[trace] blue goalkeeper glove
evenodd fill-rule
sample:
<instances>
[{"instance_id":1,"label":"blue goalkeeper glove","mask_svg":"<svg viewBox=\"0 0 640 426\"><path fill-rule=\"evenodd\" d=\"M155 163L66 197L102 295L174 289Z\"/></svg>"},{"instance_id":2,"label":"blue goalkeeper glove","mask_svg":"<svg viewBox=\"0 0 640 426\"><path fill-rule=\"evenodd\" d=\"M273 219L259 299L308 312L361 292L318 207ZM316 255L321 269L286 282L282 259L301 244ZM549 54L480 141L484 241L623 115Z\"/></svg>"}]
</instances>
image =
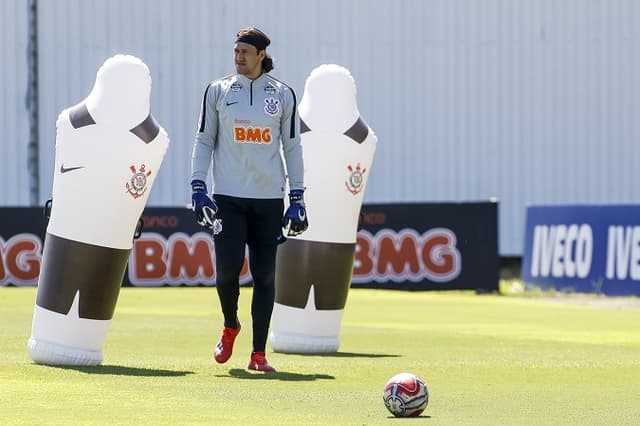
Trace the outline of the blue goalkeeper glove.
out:
<instances>
[{"instance_id":1,"label":"blue goalkeeper glove","mask_svg":"<svg viewBox=\"0 0 640 426\"><path fill-rule=\"evenodd\" d=\"M283 223L284 233L288 236L297 236L304 232L308 227L308 222L305 205L303 198L303 194L304 190L300 189L295 189L290 191L289 196L290 204L283 218Z\"/></svg>"},{"instance_id":2,"label":"blue goalkeeper glove","mask_svg":"<svg viewBox=\"0 0 640 426\"><path fill-rule=\"evenodd\" d=\"M195 215L198 224L204 227L213 229L215 220L215 216L218 210L218 208L214 201L208 195L206 183L200 180L191 180L192 194L192 209Z\"/></svg>"}]
</instances>

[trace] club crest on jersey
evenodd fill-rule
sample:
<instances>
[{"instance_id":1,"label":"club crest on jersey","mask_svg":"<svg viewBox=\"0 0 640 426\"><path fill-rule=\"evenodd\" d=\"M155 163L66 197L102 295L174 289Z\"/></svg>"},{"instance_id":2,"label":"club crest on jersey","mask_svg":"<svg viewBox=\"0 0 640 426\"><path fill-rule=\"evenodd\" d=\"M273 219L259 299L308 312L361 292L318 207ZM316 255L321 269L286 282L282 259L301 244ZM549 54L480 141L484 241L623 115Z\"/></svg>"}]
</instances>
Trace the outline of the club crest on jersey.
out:
<instances>
[{"instance_id":1,"label":"club crest on jersey","mask_svg":"<svg viewBox=\"0 0 640 426\"><path fill-rule=\"evenodd\" d=\"M236 82L235 82L230 86L230 90L233 92L238 92L241 90L242 86L240 83Z\"/></svg>"},{"instance_id":2,"label":"club crest on jersey","mask_svg":"<svg viewBox=\"0 0 640 426\"><path fill-rule=\"evenodd\" d=\"M135 199L136 199L144 195L147 189L147 178L153 173L149 170L146 170L146 167L143 163L138 169L133 165L130 166L130 169L133 174L129 182L126 183L126 188L128 193Z\"/></svg>"},{"instance_id":3,"label":"club crest on jersey","mask_svg":"<svg viewBox=\"0 0 640 426\"><path fill-rule=\"evenodd\" d=\"M277 99L273 98L266 98L265 101L265 107L264 109L266 113L272 116L275 115L279 112L279 102Z\"/></svg>"},{"instance_id":4,"label":"club crest on jersey","mask_svg":"<svg viewBox=\"0 0 640 426\"><path fill-rule=\"evenodd\" d=\"M264 89L265 93L270 95L274 95L277 93L277 89L272 84L268 83L265 87Z\"/></svg>"},{"instance_id":5,"label":"club crest on jersey","mask_svg":"<svg viewBox=\"0 0 640 426\"><path fill-rule=\"evenodd\" d=\"M362 191L363 187L364 179L364 175L366 172L366 168L362 168L358 162L355 168L351 165L346 166L348 171L349 171L350 175L345 182L346 189L355 196Z\"/></svg>"}]
</instances>

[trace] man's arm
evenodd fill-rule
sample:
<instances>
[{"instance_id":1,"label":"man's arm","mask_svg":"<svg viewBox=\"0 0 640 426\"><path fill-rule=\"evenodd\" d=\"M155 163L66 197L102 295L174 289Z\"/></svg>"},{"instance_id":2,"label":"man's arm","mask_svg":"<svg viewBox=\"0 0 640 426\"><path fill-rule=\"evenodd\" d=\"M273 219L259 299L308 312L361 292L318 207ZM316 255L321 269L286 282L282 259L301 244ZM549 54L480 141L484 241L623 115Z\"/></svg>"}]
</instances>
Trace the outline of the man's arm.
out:
<instances>
[{"instance_id":1,"label":"man's arm","mask_svg":"<svg viewBox=\"0 0 640 426\"><path fill-rule=\"evenodd\" d=\"M284 93L284 109L281 121L281 136L283 148L283 152L288 175L290 190L299 189L304 189L304 176L303 155L300 137L298 112L297 111L297 101L293 89L286 87Z\"/></svg>"},{"instance_id":2,"label":"man's arm","mask_svg":"<svg viewBox=\"0 0 640 426\"><path fill-rule=\"evenodd\" d=\"M203 97L197 131L195 137L192 154L192 180L197 180L206 181L211 163L217 133L218 121L216 107L216 86L212 83L207 86Z\"/></svg>"}]
</instances>

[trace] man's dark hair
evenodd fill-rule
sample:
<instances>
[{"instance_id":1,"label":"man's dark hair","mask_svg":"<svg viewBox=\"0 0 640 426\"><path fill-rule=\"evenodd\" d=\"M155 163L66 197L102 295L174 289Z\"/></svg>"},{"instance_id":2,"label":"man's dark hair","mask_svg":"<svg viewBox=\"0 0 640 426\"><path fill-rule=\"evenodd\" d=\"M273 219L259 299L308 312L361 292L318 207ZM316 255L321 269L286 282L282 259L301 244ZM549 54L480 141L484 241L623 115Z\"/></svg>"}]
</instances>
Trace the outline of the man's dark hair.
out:
<instances>
[{"instance_id":1,"label":"man's dark hair","mask_svg":"<svg viewBox=\"0 0 640 426\"><path fill-rule=\"evenodd\" d=\"M271 41L267 35L260 30L254 27L248 27L238 32L236 42L241 42L250 44L256 47L258 51L265 50L269 46ZM270 55L266 54L265 58L262 61L262 68L264 72L269 72L274 68L273 64L273 60Z\"/></svg>"}]
</instances>

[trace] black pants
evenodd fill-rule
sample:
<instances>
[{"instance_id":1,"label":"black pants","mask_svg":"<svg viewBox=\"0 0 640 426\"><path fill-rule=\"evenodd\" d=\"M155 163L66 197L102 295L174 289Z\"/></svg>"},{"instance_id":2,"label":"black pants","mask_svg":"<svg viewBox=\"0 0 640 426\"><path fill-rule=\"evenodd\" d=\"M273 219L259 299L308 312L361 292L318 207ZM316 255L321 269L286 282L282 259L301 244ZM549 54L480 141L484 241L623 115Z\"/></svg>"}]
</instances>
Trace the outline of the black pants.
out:
<instances>
[{"instance_id":1,"label":"black pants","mask_svg":"<svg viewBox=\"0 0 640 426\"><path fill-rule=\"evenodd\" d=\"M214 236L214 241L216 260L216 286L226 327L235 327L237 323L238 302L240 290L239 279L245 257L246 245L249 249L249 266L253 281L253 292L251 306L253 337L253 351L265 351L268 332L275 296L275 269L277 246L277 239L281 231L284 204L282 199L257 199L241 198L215 194L214 198L218 208L217 218L221 219L222 231Z\"/></svg>"}]
</instances>

